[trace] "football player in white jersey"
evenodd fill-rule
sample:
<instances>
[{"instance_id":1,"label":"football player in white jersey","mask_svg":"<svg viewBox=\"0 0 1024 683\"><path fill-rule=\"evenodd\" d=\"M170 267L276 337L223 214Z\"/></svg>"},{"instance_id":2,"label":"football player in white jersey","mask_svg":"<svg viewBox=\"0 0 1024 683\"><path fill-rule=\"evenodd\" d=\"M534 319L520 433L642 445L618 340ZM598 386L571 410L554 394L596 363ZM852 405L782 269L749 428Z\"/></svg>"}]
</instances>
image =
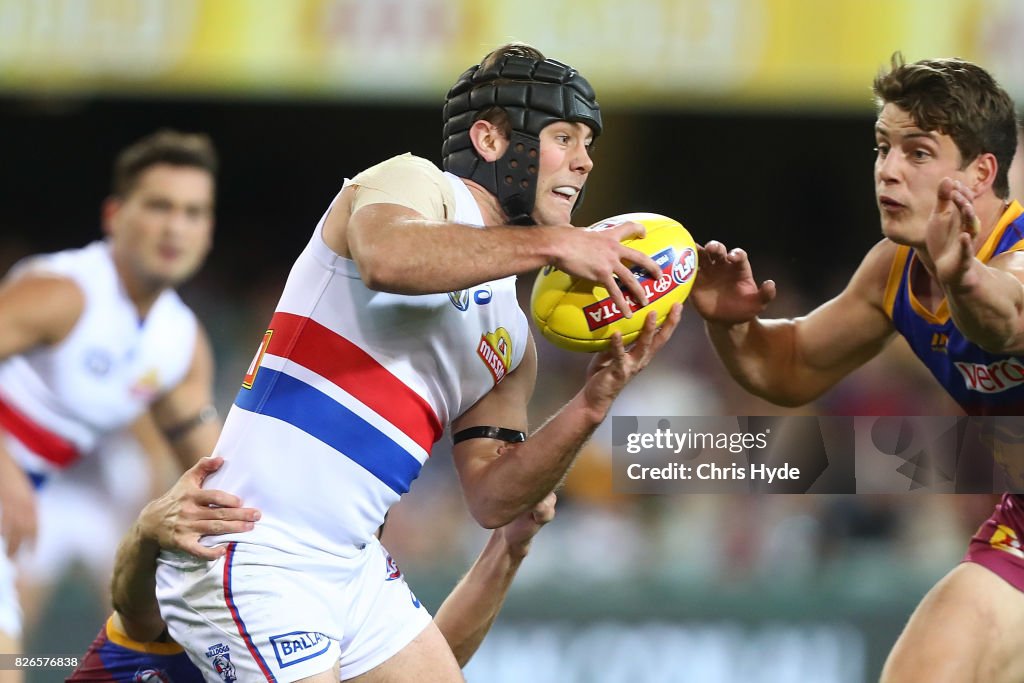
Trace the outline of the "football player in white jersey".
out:
<instances>
[{"instance_id":1,"label":"football player in white jersey","mask_svg":"<svg viewBox=\"0 0 1024 683\"><path fill-rule=\"evenodd\" d=\"M115 162L112 193L102 206L102 223L106 239L83 248L30 258L13 268L0 288L0 548L0 652L18 653L21 620L13 590L13 557L36 536L35 488L51 475L91 451L102 435L127 427L148 408L184 463L190 464L213 450L220 424L212 407L212 354L204 332L172 289L198 270L210 248L214 218L215 152L207 137L162 130L124 149ZM0 681L15 680L18 672L0 672Z\"/></svg>"},{"instance_id":2,"label":"football player in white jersey","mask_svg":"<svg viewBox=\"0 0 1024 683\"><path fill-rule=\"evenodd\" d=\"M571 226L571 215L593 166L589 147L603 126L593 90L577 71L519 43L499 48L461 76L446 98L444 172L425 160L402 154L347 180L293 266L276 311L227 419L215 452L226 462L205 484L234 494L263 513L254 530L203 540L208 546L228 541L224 557L201 563L183 554L161 553L156 592L171 635L210 680L281 681L462 681L451 647L417 600L385 572L387 554L374 536L389 508L405 493L447 425L453 433L453 458L470 512L483 527L500 528L531 509L556 488L594 428L605 418L613 400L671 335L682 313L677 304L660 330L652 314L629 351L616 335L609 350L595 357L579 394L528 439L527 407L536 379L536 349L515 291L515 274L550 265L606 286L627 311L616 277L635 299L647 303L630 266L661 276L654 260L620 242L644 230L632 223L604 232L587 232ZM289 645L297 640L309 645L298 651Z\"/></svg>"}]
</instances>

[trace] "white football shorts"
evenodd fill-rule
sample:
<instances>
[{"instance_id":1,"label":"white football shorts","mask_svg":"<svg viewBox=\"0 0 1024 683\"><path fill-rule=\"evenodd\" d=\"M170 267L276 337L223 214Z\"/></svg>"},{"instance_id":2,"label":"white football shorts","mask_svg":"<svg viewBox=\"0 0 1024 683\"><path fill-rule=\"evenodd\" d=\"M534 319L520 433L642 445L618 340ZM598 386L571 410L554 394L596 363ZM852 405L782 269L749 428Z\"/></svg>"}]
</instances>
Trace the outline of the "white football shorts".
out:
<instances>
[{"instance_id":1,"label":"white football shorts","mask_svg":"<svg viewBox=\"0 0 1024 683\"><path fill-rule=\"evenodd\" d=\"M375 538L350 559L328 554L318 558L292 555L250 544L231 543L227 555L211 563L179 553L162 553L157 571L157 596L171 636L184 647L193 663L212 681L273 681L287 683L331 669L339 657L343 681L376 667L401 650L428 626L432 618L408 587L401 572L383 546Z\"/></svg>"}]
</instances>

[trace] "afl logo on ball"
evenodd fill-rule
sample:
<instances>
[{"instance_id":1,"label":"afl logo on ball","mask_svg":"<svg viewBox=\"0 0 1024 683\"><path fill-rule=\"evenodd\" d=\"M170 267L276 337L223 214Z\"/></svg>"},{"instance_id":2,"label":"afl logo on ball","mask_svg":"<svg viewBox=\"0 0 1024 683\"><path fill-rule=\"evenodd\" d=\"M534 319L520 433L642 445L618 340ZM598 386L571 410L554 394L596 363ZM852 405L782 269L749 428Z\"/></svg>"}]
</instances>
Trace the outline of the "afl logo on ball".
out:
<instances>
[{"instance_id":1,"label":"afl logo on ball","mask_svg":"<svg viewBox=\"0 0 1024 683\"><path fill-rule=\"evenodd\" d=\"M682 250L679 260L672 266L672 278L679 284L683 284L689 281L693 276L696 271L696 262L697 258L696 253L693 248L687 247Z\"/></svg>"}]
</instances>

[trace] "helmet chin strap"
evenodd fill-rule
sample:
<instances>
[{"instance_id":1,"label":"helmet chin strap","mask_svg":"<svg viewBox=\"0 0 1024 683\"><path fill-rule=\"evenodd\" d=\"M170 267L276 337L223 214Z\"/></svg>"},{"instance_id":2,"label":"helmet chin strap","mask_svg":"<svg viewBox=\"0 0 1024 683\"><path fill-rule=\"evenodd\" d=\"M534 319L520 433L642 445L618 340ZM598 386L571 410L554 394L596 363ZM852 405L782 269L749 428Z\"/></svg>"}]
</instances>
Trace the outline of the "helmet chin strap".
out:
<instances>
[{"instance_id":1,"label":"helmet chin strap","mask_svg":"<svg viewBox=\"0 0 1024 683\"><path fill-rule=\"evenodd\" d=\"M594 139L602 132L601 114L593 90L587 81L572 68L554 60L538 60L516 56L506 56L490 68L473 67L462 74L447 96L443 112L444 123L443 168L455 175L475 181L496 197L510 224L531 225L535 223L532 214L535 205L540 155L540 132L545 126L558 121L580 122L592 127ZM492 162L485 161L476 150L469 132L479 113L492 107L501 107L508 116L511 127L508 148L503 156ZM582 188L573 209L581 204L584 192Z\"/></svg>"}]
</instances>

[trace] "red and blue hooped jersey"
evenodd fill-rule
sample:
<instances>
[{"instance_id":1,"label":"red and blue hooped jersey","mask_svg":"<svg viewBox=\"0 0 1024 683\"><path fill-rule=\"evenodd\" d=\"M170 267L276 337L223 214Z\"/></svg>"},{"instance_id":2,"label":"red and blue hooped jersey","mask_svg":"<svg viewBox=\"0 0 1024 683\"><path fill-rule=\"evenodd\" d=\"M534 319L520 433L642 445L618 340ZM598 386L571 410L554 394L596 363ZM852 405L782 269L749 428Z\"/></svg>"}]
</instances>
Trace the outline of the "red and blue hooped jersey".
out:
<instances>
[{"instance_id":1,"label":"red and blue hooped jersey","mask_svg":"<svg viewBox=\"0 0 1024 683\"><path fill-rule=\"evenodd\" d=\"M203 683L204 679L198 668L191 662L183 649L175 643L142 643L131 639L118 629L110 617L73 673L66 679L66 683Z\"/></svg>"},{"instance_id":2,"label":"red and blue hooped jersey","mask_svg":"<svg viewBox=\"0 0 1024 683\"><path fill-rule=\"evenodd\" d=\"M314 552L350 557L378 530L388 509L409 489L446 425L471 407L515 369L523 357L529 333L527 320L518 302L514 276L458 292L411 296L370 290L363 284L355 263L333 252L322 239L323 219L293 266L277 308L225 422L215 453L226 458L223 467L206 481L205 487L230 491L261 511L261 520L253 531L207 539L207 543L239 542L306 556ZM463 181L435 169L439 182L450 183L456 202L455 220L470 225L482 224L479 208Z\"/></svg>"},{"instance_id":3,"label":"red and blue hooped jersey","mask_svg":"<svg viewBox=\"0 0 1024 683\"><path fill-rule=\"evenodd\" d=\"M885 309L898 332L905 337L913 351L968 415L1024 415L1024 354L1008 355L989 353L966 338L955 326L945 299L933 313L923 306L914 295L909 283L913 267L920 267L912 250L905 246L900 246L893 261L885 295ZM1000 253L1024 250L1024 207L1014 201L1005 212L991 235L975 256L985 263Z\"/></svg>"}]
</instances>

